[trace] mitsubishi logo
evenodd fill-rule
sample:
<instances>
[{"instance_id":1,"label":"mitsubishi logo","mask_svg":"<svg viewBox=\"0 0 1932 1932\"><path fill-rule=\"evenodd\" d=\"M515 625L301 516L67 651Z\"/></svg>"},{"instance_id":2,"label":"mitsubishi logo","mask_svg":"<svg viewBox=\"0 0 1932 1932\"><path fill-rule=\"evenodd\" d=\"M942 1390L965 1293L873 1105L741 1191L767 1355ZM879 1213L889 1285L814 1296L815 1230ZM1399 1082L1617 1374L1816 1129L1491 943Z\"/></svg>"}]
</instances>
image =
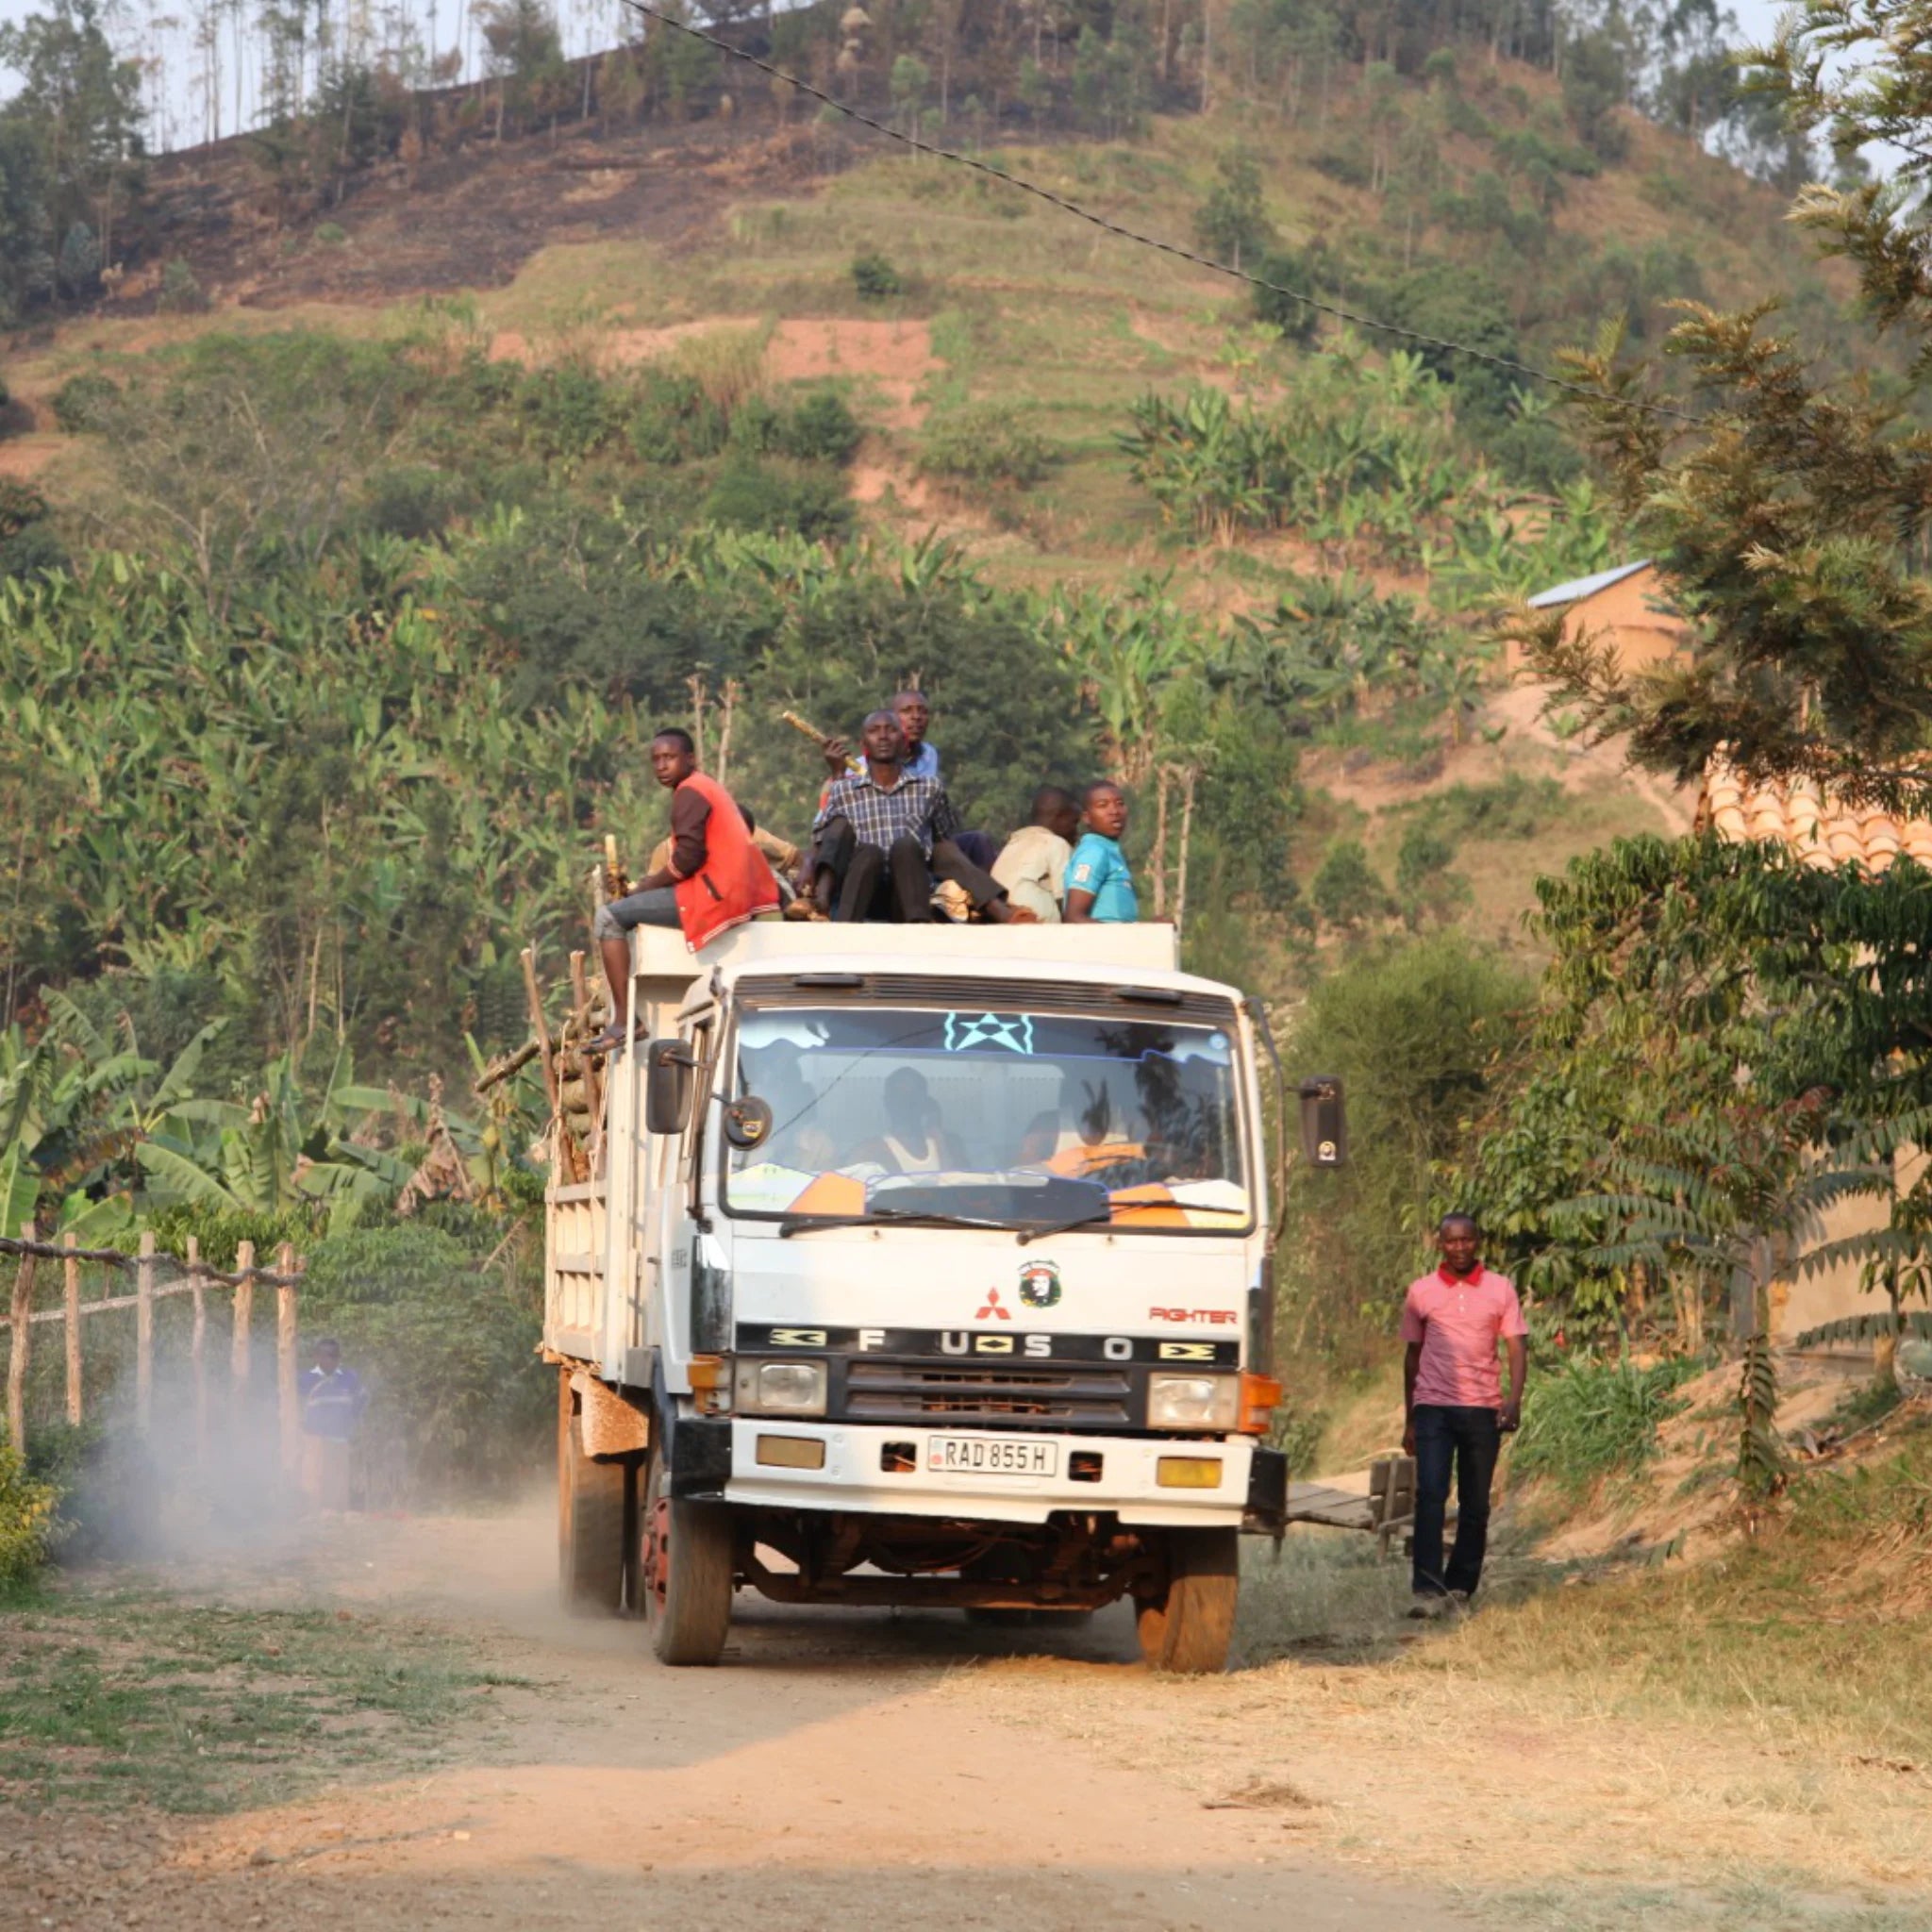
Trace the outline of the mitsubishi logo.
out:
<instances>
[{"instance_id":1,"label":"mitsubishi logo","mask_svg":"<svg viewBox=\"0 0 1932 1932\"><path fill-rule=\"evenodd\" d=\"M1009 1322L1012 1318L1010 1310L1001 1303L998 1287L989 1287L986 1303L977 1312L974 1320L981 1321L995 1319Z\"/></svg>"}]
</instances>

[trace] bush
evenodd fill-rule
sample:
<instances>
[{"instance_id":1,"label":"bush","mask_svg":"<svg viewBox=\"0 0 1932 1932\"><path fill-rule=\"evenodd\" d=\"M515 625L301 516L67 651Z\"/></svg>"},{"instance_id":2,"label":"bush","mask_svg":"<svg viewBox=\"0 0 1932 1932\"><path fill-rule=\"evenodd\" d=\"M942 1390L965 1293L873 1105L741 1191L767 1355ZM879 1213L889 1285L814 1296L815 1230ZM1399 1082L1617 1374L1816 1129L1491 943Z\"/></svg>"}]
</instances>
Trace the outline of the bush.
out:
<instances>
[{"instance_id":1,"label":"bush","mask_svg":"<svg viewBox=\"0 0 1932 1932\"><path fill-rule=\"evenodd\" d=\"M0 1586L16 1587L28 1580L46 1560L58 1529L58 1492L53 1486L28 1475L23 1457L11 1445L0 1445Z\"/></svg>"},{"instance_id":2,"label":"bush","mask_svg":"<svg viewBox=\"0 0 1932 1932\"><path fill-rule=\"evenodd\" d=\"M786 422L778 446L782 453L799 459L828 462L841 467L851 461L863 436L863 427L841 395L830 388L813 391L801 401Z\"/></svg>"},{"instance_id":3,"label":"bush","mask_svg":"<svg viewBox=\"0 0 1932 1932\"><path fill-rule=\"evenodd\" d=\"M635 455L644 462L671 465L717 454L724 446L731 421L724 408L712 401L696 376L648 368L640 382L637 405L628 425L628 438Z\"/></svg>"},{"instance_id":4,"label":"bush","mask_svg":"<svg viewBox=\"0 0 1932 1932\"><path fill-rule=\"evenodd\" d=\"M993 403L971 404L932 419L922 437L918 466L922 474L980 484L1025 488L1046 475L1057 455L1052 443L1015 421L1008 408Z\"/></svg>"},{"instance_id":5,"label":"bush","mask_svg":"<svg viewBox=\"0 0 1932 1932\"><path fill-rule=\"evenodd\" d=\"M380 469L372 481L367 497L367 523L372 529L410 540L419 540L440 533L462 507L462 493L456 480L434 469L411 466Z\"/></svg>"},{"instance_id":6,"label":"bush","mask_svg":"<svg viewBox=\"0 0 1932 1932\"><path fill-rule=\"evenodd\" d=\"M1438 262L1403 276L1388 293L1388 318L1400 325L1497 357L1521 360L1522 344L1505 300L1493 282L1469 268ZM1507 418L1518 380L1507 372L1446 348L1411 343L1424 361L1441 378L1455 385L1457 417L1466 421L1473 413Z\"/></svg>"},{"instance_id":7,"label":"bush","mask_svg":"<svg viewBox=\"0 0 1932 1932\"><path fill-rule=\"evenodd\" d=\"M1456 855L1456 845L1440 831L1432 818L1419 818L1407 828L1397 854L1395 878L1397 899L1406 923L1414 928L1429 918L1442 922L1470 898L1471 890L1465 877L1450 870Z\"/></svg>"},{"instance_id":8,"label":"bush","mask_svg":"<svg viewBox=\"0 0 1932 1932\"><path fill-rule=\"evenodd\" d=\"M258 1266L272 1262L276 1248L285 1241L305 1253L318 1235L321 1218L313 1209L294 1208L277 1212L235 1211L211 1203L175 1203L155 1211L147 1221L159 1250L185 1261L189 1237L198 1240L201 1258L210 1267L226 1272L236 1267L239 1245L243 1241L253 1241Z\"/></svg>"},{"instance_id":9,"label":"bush","mask_svg":"<svg viewBox=\"0 0 1932 1932\"><path fill-rule=\"evenodd\" d=\"M314 241L327 246L337 246L344 244L348 240L347 232L340 224L329 221L319 225L313 232Z\"/></svg>"},{"instance_id":10,"label":"bush","mask_svg":"<svg viewBox=\"0 0 1932 1932\"><path fill-rule=\"evenodd\" d=\"M1329 925L1349 930L1392 910L1392 905L1385 885L1371 864L1365 848L1359 841L1340 841L1330 847L1310 885L1310 898L1317 912Z\"/></svg>"},{"instance_id":11,"label":"bush","mask_svg":"<svg viewBox=\"0 0 1932 1932\"><path fill-rule=\"evenodd\" d=\"M69 378L54 394L52 406L58 426L68 434L79 434L99 428L121 396L120 387L110 378L101 374L84 373Z\"/></svg>"},{"instance_id":12,"label":"bush","mask_svg":"<svg viewBox=\"0 0 1932 1932\"><path fill-rule=\"evenodd\" d=\"M0 475L0 577L29 577L66 565L66 552L52 525L47 502L33 486Z\"/></svg>"},{"instance_id":13,"label":"bush","mask_svg":"<svg viewBox=\"0 0 1932 1932\"><path fill-rule=\"evenodd\" d=\"M863 300L880 300L903 294L905 288L904 278L891 261L878 252L866 252L855 258L850 268L856 291Z\"/></svg>"},{"instance_id":14,"label":"bush","mask_svg":"<svg viewBox=\"0 0 1932 1932\"><path fill-rule=\"evenodd\" d=\"M165 313L203 313L210 308L209 299L185 260L173 257L163 266L157 307Z\"/></svg>"},{"instance_id":15,"label":"bush","mask_svg":"<svg viewBox=\"0 0 1932 1932\"><path fill-rule=\"evenodd\" d=\"M1680 1384L1701 1371L1702 1363L1679 1357L1641 1369L1627 1360L1605 1361L1585 1358L1568 1362L1555 1374L1531 1378L1512 1465L1520 1474L1543 1477L1571 1494L1578 1494L1611 1474L1635 1473L1654 1455L1659 1425L1685 1406L1673 1394Z\"/></svg>"},{"instance_id":16,"label":"bush","mask_svg":"<svg viewBox=\"0 0 1932 1932\"><path fill-rule=\"evenodd\" d=\"M1560 782L1547 775L1530 778L1512 771L1493 785L1475 787L1457 782L1419 808L1435 832L1449 841L1536 838L1542 830L1551 815L1562 809L1565 795Z\"/></svg>"},{"instance_id":17,"label":"bush","mask_svg":"<svg viewBox=\"0 0 1932 1932\"><path fill-rule=\"evenodd\" d=\"M1255 274L1262 280L1296 291L1318 296L1325 293L1325 258L1318 247L1302 251L1283 250L1265 253L1255 264ZM1275 292L1274 289L1256 288L1252 303L1256 319L1280 330L1286 341L1305 346L1314 339L1321 320L1319 312L1307 304Z\"/></svg>"},{"instance_id":18,"label":"bush","mask_svg":"<svg viewBox=\"0 0 1932 1932\"><path fill-rule=\"evenodd\" d=\"M791 531L810 541L833 541L846 534L853 525L853 511L841 476L823 468L780 460L731 462L722 473L700 507L701 520L734 528L774 532Z\"/></svg>"},{"instance_id":19,"label":"bush","mask_svg":"<svg viewBox=\"0 0 1932 1932\"><path fill-rule=\"evenodd\" d=\"M621 428L616 391L598 375L582 368L566 365L533 371L521 384L517 403L537 451L550 458L578 460L591 455Z\"/></svg>"},{"instance_id":20,"label":"bush","mask_svg":"<svg viewBox=\"0 0 1932 1932\"><path fill-rule=\"evenodd\" d=\"M731 440L741 448L758 454L779 454L804 461L821 461L842 467L850 461L864 433L859 422L837 391L824 389L812 391L791 409L771 397L754 397L739 409L731 423Z\"/></svg>"},{"instance_id":21,"label":"bush","mask_svg":"<svg viewBox=\"0 0 1932 1932\"><path fill-rule=\"evenodd\" d=\"M1464 1147L1469 1118L1482 1111L1495 1068L1521 1035L1531 986L1450 933L1378 950L1365 949L1313 987L1283 1053L1291 1065L1344 1079L1350 1117L1351 1162L1339 1174L1295 1170L1289 1185L1297 1238L1282 1251L1284 1304L1306 1343L1352 1363L1386 1358L1404 1290L1421 1261L1439 1164Z\"/></svg>"}]
</instances>

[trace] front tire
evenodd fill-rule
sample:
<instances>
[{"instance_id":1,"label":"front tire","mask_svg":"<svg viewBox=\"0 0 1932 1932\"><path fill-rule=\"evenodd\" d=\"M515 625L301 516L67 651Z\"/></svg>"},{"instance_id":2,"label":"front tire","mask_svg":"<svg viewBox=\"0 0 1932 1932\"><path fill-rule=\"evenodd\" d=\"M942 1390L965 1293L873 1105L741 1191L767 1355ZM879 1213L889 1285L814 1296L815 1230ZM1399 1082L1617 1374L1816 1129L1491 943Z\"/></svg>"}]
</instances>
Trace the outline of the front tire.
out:
<instances>
[{"instance_id":1,"label":"front tire","mask_svg":"<svg viewBox=\"0 0 1932 1932\"><path fill-rule=\"evenodd\" d=\"M671 1498L663 1457L655 1444L649 1458L642 1516L643 1549L640 1572L640 1598L655 1655L669 1666L714 1666L719 1662L727 1638L736 1576L734 1526L728 1507Z\"/></svg>"},{"instance_id":2,"label":"front tire","mask_svg":"<svg viewBox=\"0 0 1932 1932\"><path fill-rule=\"evenodd\" d=\"M1142 1597L1138 1604L1138 1632L1143 1659L1152 1670L1185 1674L1217 1674L1225 1668L1232 1639L1239 1590L1239 1530L1231 1528L1169 1531L1164 1538L1167 1576L1163 1594Z\"/></svg>"},{"instance_id":3,"label":"front tire","mask_svg":"<svg viewBox=\"0 0 1932 1932\"><path fill-rule=\"evenodd\" d=\"M583 1453L576 1401L568 1372L560 1373L558 1452L559 1590L565 1608L583 1615L618 1614L623 1605L628 1513L633 1494L634 1470L625 1461L597 1461Z\"/></svg>"}]
</instances>

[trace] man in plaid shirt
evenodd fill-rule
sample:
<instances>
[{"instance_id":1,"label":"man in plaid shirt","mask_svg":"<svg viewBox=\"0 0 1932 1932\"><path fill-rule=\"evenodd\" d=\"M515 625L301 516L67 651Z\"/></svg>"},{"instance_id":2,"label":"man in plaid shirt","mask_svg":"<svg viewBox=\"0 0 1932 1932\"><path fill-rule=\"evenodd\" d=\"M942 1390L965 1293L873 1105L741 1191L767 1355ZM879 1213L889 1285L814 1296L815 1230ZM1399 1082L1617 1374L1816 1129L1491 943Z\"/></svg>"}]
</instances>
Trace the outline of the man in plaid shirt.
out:
<instances>
[{"instance_id":1,"label":"man in plaid shirt","mask_svg":"<svg viewBox=\"0 0 1932 1932\"><path fill-rule=\"evenodd\" d=\"M863 769L833 780L816 821L811 895L821 913L847 922L885 917L905 924L929 921L933 871L958 883L984 917L996 923L1031 922L1032 915L1008 906L1004 889L952 843L960 823L939 778L905 773L906 738L896 714L889 708L869 714L862 730Z\"/></svg>"}]
</instances>

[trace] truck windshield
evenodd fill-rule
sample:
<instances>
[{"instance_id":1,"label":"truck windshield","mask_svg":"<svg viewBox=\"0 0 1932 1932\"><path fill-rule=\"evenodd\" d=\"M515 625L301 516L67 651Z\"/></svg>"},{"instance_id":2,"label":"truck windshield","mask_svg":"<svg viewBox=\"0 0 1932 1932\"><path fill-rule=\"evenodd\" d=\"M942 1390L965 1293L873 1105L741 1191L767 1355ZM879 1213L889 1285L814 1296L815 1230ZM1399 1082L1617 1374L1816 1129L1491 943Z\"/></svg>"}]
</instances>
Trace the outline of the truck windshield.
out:
<instances>
[{"instance_id":1,"label":"truck windshield","mask_svg":"<svg viewBox=\"0 0 1932 1932\"><path fill-rule=\"evenodd\" d=\"M758 1148L728 1152L725 1211L738 1216L848 1220L942 1217L1018 1228L1084 1224L1161 1232L1240 1232L1253 1219L1242 1150L1239 1063L1231 1032L1211 1024L1050 1012L781 1007L740 1011L730 1092L762 1099L772 1109L772 1127Z\"/></svg>"}]
</instances>

